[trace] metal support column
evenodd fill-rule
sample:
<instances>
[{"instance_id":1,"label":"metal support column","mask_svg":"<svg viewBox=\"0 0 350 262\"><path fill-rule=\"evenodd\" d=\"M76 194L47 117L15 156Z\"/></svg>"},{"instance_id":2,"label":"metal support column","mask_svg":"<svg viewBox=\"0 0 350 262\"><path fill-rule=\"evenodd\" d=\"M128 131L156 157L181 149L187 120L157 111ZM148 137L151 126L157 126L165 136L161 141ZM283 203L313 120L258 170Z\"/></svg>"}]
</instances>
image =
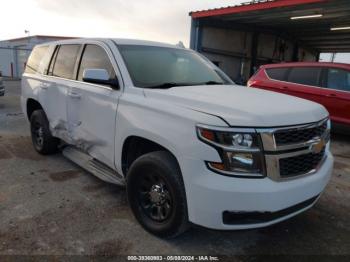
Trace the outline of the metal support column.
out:
<instances>
[{"instance_id":1,"label":"metal support column","mask_svg":"<svg viewBox=\"0 0 350 262\"><path fill-rule=\"evenodd\" d=\"M254 31L252 40L251 55L251 63L250 72L250 76L254 74L257 66L257 57L258 47L259 33Z\"/></svg>"},{"instance_id":2,"label":"metal support column","mask_svg":"<svg viewBox=\"0 0 350 262\"><path fill-rule=\"evenodd\" d=\"M293 49L293 53L292 60L294 62L298 62L299 60L299 47L298 43L294 43Z\"/></svg>"}]
</instances>

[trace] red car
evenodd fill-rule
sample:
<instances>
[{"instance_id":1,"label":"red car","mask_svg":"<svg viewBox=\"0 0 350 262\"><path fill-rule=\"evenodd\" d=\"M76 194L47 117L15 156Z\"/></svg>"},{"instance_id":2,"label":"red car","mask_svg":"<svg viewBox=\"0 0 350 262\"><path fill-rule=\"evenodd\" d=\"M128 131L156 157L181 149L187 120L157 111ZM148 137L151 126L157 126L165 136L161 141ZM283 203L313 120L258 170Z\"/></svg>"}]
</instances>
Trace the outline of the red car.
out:
<instances>
[{"instance_id":1,"label":"red car","mask_svg":"<svg viewBox=\"0 0 350 262\"><path fill-rule=\"evenodd\" d=\"M333 122L341 124L350 125L350 64L306 62L293 63L275 64L261 66L254 76L248 81L248 86L282 93L295 96L314 101L321 104L326 107L330 114Z\"/></svg>"}]
</instances>

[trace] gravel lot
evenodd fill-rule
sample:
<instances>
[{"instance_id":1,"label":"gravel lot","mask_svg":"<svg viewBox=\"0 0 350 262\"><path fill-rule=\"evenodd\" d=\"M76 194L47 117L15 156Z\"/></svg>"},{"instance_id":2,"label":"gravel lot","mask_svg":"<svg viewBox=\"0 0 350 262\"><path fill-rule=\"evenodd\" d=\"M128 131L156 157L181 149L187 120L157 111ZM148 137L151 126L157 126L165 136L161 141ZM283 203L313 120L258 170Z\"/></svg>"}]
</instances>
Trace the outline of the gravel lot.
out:
<instances>
[{"instance_id":1,"label":"gravel lot","mask_svg":"<svg viewBox=\"0 0 350 262\"><path fill-rule=\"evenodd\" d=\"M161 240L145 232L134 219L128 206L125 189L102 182L65 159L61 154L44 158L33 151L29 135L29 125L21 111L19 104L20 85L18 81L5 82L7 90L5 97L0 97L0 255L81 255L170 255L241 255L279 254L284 255L350 255L350 137L333 134L332 148L336 161L333 177L325 192L314 208L290 220L268 228L256 230L223 232L196 227L174 240Z\"/></svg>"}]
</instances>

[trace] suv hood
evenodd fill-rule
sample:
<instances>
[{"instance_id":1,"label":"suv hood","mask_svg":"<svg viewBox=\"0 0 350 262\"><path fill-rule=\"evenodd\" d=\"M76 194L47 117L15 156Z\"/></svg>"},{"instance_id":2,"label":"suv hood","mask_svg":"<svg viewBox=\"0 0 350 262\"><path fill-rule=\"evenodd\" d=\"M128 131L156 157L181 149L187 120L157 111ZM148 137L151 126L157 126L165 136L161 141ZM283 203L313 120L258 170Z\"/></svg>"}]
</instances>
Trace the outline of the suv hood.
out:
<instances>
[{"instance_id":1,"label":"suv hood","mask_svg":"<svg viewBox=\"0 0 350 262\"><path fill-rule=\"evenodd\" d=\"M306 100L278 93L258 89L235 85L210 85L206 86L191 86L175 87L168 89L144 89L146 97L158 99L168 103L172 103L179 106L217 116L223 118L230 126L253 127L270 127L285 126L309 123L318 121L325 118L329 115L324 107L316 103Z\"/></svg>"}]
</instances>

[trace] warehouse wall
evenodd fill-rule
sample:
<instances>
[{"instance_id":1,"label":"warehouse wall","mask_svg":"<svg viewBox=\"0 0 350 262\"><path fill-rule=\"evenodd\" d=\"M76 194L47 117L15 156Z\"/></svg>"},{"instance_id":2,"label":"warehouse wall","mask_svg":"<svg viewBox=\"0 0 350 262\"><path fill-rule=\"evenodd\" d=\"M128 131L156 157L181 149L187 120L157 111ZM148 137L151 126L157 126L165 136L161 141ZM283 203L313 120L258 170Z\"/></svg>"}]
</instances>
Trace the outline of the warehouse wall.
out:
<instances>
[{"instance_id":1,"label":"warehouse wall","mask_svg":"<svg viewBox=\"0 0 350 262\"><path fill-rule=\"evenodd\" d=\"M253 57L252 58L253 40L253 32L235 30L231 29L206 26L202 26L198 32L199 35L196 35L197 43L193 46L212 61L219 65L220 68L235 81L240 80L247 81L250 76ZM293 57L295 49L293 41L282 39L282 38L272 34L260 33L258 32L256 56L256 60L253 69L257 69L261 65L271 63L289 62L293 61ZM300 61L317 61L317 55L299 46L298 57Z\"/></svg>"},{"instance_id":2,"label":"warehouse wall","mask_svg":"<svg viewBox=\"0 0 350 262\"><path fill-rule=\"evenodd\" d=\"M317 56L309 51L303 48L299 48L299 54L298 52L299 61L306 62L317 62Z\"/></svg>"},{"instance_id":3,"label":"warehouse wall","mask_svg":"<svg viewBox=\"0 0 350 262\"><path fill-rule=\"evenodd\" d=\"M250 65L250 54L252 39L252 33L233 30L210 27L204 27L202 33L201 53L205 55L212 61L216 62L222 70L230 76L233 80L238 82L241 75L242 69L244 74L249 71Z\"/></svg>"},{"instance_id":4,"label":"warehouse wall","mask_svg":"<svg viewBox=\"0 0 350 262\"><path fill-rule=\"evenodd\" d=\"M234 57L223 55L212 53L206 52L202 52L202 54L206 56L209 60L215 63L221 69L233 80L238 82L237 79L239 77L241 70L241 65L242 59Z\"/></svg>"},{"instance_id":5,"label":"warehouse wall","mask_svg":"<svg viewBox=\"0 0 350 262\"><path fill-rule=\"evenodd\" d=\"M283 61L287 62L288 61L292 61L293 55L293 50L294 46L292 42L288 41L286 41L274 35L268 34L259 34L258 43L258 47L257 58L263 60Z\"/></svg>"},{"instance_id":6,"label":"warehouse wall","mask_svg":"<svg viewBox=\"0 0 350 262\"><path fill-rule=\"evenodd\" d=\"M202 47L208 47L239 53L243 55L247 55L250 50L251 43L252 39L252 33L232 30L228 29L213 28L207 27L208 28L203 28L203 32Z\"/></svg>"}]
</instances>

